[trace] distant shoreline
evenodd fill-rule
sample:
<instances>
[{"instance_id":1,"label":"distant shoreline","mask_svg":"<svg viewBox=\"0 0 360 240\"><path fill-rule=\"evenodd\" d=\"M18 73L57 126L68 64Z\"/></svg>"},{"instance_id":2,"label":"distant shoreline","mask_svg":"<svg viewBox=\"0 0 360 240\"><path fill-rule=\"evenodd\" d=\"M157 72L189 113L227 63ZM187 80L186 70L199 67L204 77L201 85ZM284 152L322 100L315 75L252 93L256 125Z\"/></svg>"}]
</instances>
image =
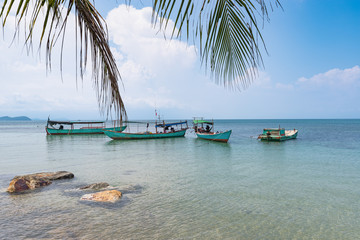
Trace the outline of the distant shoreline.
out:
<instances>
[{"instance_id":1,"label":"distant shoreline","mask_svg":"<svg viewBox=\"0 0 360 240\"><path fill-rule=\"evenodd\" d=\"M12 117L6 116L2 116L4 117L0 117L0 121L32 121L32 119L28 118L30 117L22 116Z\"/></svg>"}]
</instances>

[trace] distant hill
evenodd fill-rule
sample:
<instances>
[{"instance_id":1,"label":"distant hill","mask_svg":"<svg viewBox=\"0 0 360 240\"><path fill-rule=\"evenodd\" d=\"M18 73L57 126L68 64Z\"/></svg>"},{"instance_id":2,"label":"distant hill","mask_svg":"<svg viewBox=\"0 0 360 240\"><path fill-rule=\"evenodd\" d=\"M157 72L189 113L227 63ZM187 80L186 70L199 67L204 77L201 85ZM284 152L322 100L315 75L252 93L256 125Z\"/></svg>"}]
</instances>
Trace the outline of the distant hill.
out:
<instances>
[{"instance_id":1,"label":"distant hill","mask_svg":"<svg viewBox=\"0 0 360 240\"><path fill-rule=\"evenodd\" d=\"M25 116L12 117L6 116L2 116L4 117L0 117L0 121L31 121L31 119Z\"/></svg>"}]
</instances>

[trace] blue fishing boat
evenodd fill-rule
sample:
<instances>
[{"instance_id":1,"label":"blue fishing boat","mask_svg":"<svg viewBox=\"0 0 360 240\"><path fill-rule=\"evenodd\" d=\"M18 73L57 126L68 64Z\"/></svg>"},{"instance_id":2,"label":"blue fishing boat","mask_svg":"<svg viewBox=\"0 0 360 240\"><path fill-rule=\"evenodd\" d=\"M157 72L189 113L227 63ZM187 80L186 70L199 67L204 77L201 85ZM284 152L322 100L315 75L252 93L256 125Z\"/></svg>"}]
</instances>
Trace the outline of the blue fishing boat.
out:
<instances>
[{"instance_id":1,"label":"blue fishing boat","mask_svg":"<svg viewBox=\"0 0 360 240\"><path fill-rule=\"evenodd\" d=\"M47 124L45 128L47 135L69 135L92 134L104 134L104 130L113 130L119 132L125 130L126 126L115 126L115 121L113 127L106 127L106 125L105 121L55 121L51 120L48 118Z\"/></svg>"},{"instance_id":2,"label":"blue fishing boat","mask_svg":"<svg viewBox=\"0 0 360 240\"><path fill-rule=\"evenodd\" d=\"M133 133L125 132L119 132L111 130L105 130L104 133L109 137L115 140L119 140L140 139L154 139L167 138L184 137L185 133L188 128L187 121L182 121L170 123L165 123L164 121L161 123L156 123L155 126L155 132L146 131L142 132ZM147 124L147 128L149 127L149 123L145 123Z\"/></svg>"},{"instance_id":3,"label":"blue fishing boat","mask_svg":"<svg viewBox=\"0 0 360 240\"><path fill-rule=\"evenodd\" d=\"M193 122L194 126L194 129L197 136L199 138L212 141L223 142L227 143L229 139L232 132L232 130L222 131L218 131L214 132L214 123L213 121L205 120L202 118L194 118Z\"/></svg>"}]
</instances>

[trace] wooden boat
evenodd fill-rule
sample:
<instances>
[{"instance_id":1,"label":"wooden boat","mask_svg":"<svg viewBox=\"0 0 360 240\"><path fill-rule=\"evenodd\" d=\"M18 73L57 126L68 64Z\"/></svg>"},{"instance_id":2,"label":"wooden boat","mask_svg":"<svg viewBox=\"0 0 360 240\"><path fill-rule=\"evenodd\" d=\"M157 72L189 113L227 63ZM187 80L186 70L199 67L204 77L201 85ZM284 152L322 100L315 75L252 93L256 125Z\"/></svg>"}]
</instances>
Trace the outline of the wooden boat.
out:
<instances>
[{"instance_id":1,"label":"wooden boat","mask_svg":"<svg viewBox=\"0 0 360 240\"><path fill-rule=\"evenodd\" d=\"M263 129L263 134L259 135L258 138L259 139L263 141L283 141L296 138L298 133L298 130L295 129L291 130L286 130L283 128L279 128L281 127L277 128L269 128Z\"/></svg>"},{"instance_id":2,"label":"wooden boat","mask_svg":"<svg viewBox=\"0 0 360 240\"><path fill-rule=\"evenodd\" d=\"M113 130L121 132L121 131L125 130L126 126L122 126L116 127L114 123L114 127L108 127L107 129L105 122L103 121L53 121L49 119L48 119L46 127L45 127L47 135L66 135L89 134L104 134L104 130Z\"/></svg>"},{"instance_id":3,"label":"wooden boat","mask_svg":"<svg viewBox=\"0 0 360 240\"><path fill-rule=\"evenodd\" d=\"M155 132L146 131L142 132L132 133L125 132L121 132L110 130L105 130L104 133L109 137L115 140L141 139L154 139L167 138L184 137L185 133L188 128L187 121L179 121L181 122L167 123L163 122L159 124L155 124ZM158 130L158 128L162 128L163 130L162 131ZM147 129L149 124L147 122ZM184 128L183 125L187 125ZM175 127L179 128L177 129L173 128Z\"/></svg>"},{"instance_id":4,"label":"wooden boat","mask_svg":"<svg viewBox=\"0 0 360 240\"><path fill-rule=\"evenodd\" d=\"M223 132L221 131L214 132L214 122L212 121L204 120L201 118L194 118L193 122L194 126L194 129L197 136L199 138L212 141L223 142L227 143L229 139L232 132L232 130L228 130Z\"/></svg>"}]
</instances>

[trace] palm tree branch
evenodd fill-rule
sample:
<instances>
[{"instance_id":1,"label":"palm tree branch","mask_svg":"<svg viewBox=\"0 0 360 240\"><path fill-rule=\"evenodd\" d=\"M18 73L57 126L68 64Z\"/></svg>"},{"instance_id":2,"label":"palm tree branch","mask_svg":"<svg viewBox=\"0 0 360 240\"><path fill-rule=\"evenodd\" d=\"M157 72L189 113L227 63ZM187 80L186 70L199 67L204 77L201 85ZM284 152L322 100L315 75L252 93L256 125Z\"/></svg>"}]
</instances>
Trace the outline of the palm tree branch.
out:
<instances>
[{"instance_id":1,"label":"palm tree branch","mask_svg":"<svg viewBox=\"0 0 360 240\"><path fill-rule=\"evenodd\" d=\"M257 68L263 64L260 48L262 45L267 53L266 46L258 25L257 20L259 18L268 20L268 4L272 8L271 1L274 1L276 6L281 6L279 0L207 0L200 1L192 0L183 0L179 1L177 11L173 14L174 8L163 8L171 3L172 1L173 5L175 0L156 0L153 4L153 15L167 22L172 15L174 15L175 22L172 32L172 36L180 37L180 33L184 32L189 40L189 34L198 37L198 46L200 49L200 56L201 62L205 65L205 69L210 68L211 74L214 78L216 83L221 84L230 88L242 86L242 88L246 88L256 76ZM189 32L189 25L195 26L193 32ZM184 23L188 25L185 32L183 29ZM153 24L156 25L156 18L153 18Z\"/></svg>"}]
</instances>

